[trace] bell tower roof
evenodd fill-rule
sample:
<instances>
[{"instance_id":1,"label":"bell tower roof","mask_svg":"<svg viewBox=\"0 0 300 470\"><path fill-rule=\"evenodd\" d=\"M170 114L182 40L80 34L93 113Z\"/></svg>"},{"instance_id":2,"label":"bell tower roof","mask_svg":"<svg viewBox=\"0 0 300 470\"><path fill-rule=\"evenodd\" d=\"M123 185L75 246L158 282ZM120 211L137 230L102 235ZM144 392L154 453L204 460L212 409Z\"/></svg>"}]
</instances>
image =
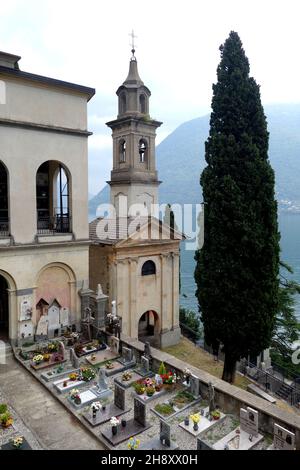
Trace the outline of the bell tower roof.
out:
<instances>
[{"instance_id":1,"label":"bell tower roof","mask_svg":"<svg viewBox=\"0 0 300 470\"><path fill-rule=\"evenodd\" d=\"M139 87L144 85L144 84L139 75L138 70L137 61L134 55L133 55L130 61L129 70L129 71L128 75L126 79L123 83L124 86L129 87Z\"/></svg>"}]
</instances>

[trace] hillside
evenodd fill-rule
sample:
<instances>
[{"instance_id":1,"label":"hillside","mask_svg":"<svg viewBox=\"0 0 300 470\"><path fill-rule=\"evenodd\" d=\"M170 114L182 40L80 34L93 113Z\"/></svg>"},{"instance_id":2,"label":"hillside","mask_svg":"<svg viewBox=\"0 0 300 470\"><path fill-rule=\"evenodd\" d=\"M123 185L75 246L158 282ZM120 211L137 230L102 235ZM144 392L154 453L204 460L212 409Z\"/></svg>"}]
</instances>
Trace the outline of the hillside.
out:
<instances>
[{"instance_id":1,"label":"hillside","mask_svg":"<svg viewBox=\"0 0 300 470\"><path fill-rule=\"evenodd\" d=\"M163 182L160 188L160 203L201 203L201 189L199 183L199 177L205 165L204 152L204 143L207 138L209 129L209 115L183 123L157 147L157 165L159 173L159 177ZM276 189L280 210L292 212L300 212L300 104L267 105L265 111L268 121L268 128L270 135L269 157L275 171L276 181ZM94 216L98 205L109 201L109 190L107 186L89 202L90 214Z\"/></svg>"}]
</instances>

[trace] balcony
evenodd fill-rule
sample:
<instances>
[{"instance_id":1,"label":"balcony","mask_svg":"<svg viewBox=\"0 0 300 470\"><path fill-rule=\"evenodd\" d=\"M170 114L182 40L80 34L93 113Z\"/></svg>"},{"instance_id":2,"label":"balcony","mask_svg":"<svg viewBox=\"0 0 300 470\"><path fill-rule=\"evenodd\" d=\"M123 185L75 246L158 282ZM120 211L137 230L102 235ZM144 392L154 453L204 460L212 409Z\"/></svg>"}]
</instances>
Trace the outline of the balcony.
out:
<instances>
[{"instance_id":1,"label":"balcony","mask_svg":"<svg viewBox=\"0 0 300 470\"><path fill-rule=\"evenodd\" d=\"M9 219L7 218L0 218L0 238L5 238L9 237Z\"/></svg>"},{"instance_id":2,"label":"balcony","mask_svg":"<svg viewBox=\"0 0 300 470\"><path fill-rule=\"evenodd\" d=\"M54 216L45 216L43 217L39 216L37 220L37 235L50 235L63 234L67 234L71 233L71 217L68 215L56 215Z\"/></svg>"}]
</instances>

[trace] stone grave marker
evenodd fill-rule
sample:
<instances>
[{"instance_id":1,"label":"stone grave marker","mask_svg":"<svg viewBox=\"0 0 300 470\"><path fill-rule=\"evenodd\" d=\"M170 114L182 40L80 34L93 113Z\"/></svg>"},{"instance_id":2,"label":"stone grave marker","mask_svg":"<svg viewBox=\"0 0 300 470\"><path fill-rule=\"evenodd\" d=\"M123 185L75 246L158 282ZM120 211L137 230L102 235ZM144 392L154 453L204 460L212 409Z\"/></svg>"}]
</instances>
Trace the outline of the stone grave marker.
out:
<instances>
[{"instance_id":1,"label":"stone grave marker","mask_svg":"<svg viewBox=\"0 0 300 470\"><path fill-rule=\"evenodd\" d=\"M168 447L170 447L171 441L170 429L170 425L166 422L162 420L160 420L160 440L162 444Z\"/></svg>"},{"instance_id":2,"label":"stone grave marker","mask_svg":"<svg viewBox=\"0 0 300 470\"><path fill-rule=\"evenodd\" d=\"M71 348L70 351L70 360L72 365L74 369L78 369L80 367L80 363L79 359L76 354L74 348Z\"/></svg>"},{"instance_id":3,"label":"stone grave marker","mask_svg":"<svg viewBox=\"0 0 300 470\"><path fill-rule=\"evenodd\" d=\"M120 341L117 337L113 336L110 339L110 347L112 352L117 355L119 354L119 345Z\"/></svg>"},{"instance_id":4,"label":"stone grave marker","mask_svg":"<svg viewBox=\"0 0 300 470\"><path fill-rule=\"evenodd\" d=\"M200 387L199 380L196 376L192 375L190 377L190 392L195 398L199 397L200 393Z\"/></svg>"},{"instance_id":5,"label":"stone grave marker","mask_svg":"<svg viewBox=\"0 0 300 470\"><path fill-rule=\"evenodd\" d=\"M65 359L65 346L63 342L62 341L58 341L58 353L63 357L61 358Z\"/></svg>"},{"instance_id":6,"label":"stone grave marker","mask_svg":"<svg viewBox=\"0 0 300 470\"><path fill-rule=\"evenodd\" d=\"M273 445L274 449L279 450L294 450L295 448L295 434L292 432L275 423L274 426L274 438Z\"/></svg>"},{"instance_id":7,"label":"stone grave marker","mask_svg":"<svg viewBox=\"0 0 300 470\"><path fill-rule=\"evenodd\" d=\"M55 300L51 305L48 310L48 332L51 337L55 334L53 333L60 328L60 319L59 317L60 307L59 303Z\"/></svg>"},{"instance_id":8,"label":"stone grave marker","mask_svg":"<svg viewBox=\"0 0 300 470\"><path fill-rule=\"evenodd\" d=\"M215 401L215 392L213 384L210 382L209 381L208 387L209 405L209 411L210 415L216 408Z\"/></svg>"},{"instance_id":9,"label":"stone grave marker","mask_svg":"<svg viewBox=\"0 0 300 470\"><path fill-rule=\"evenodd\" d=\"M106 371L107 370L99 368L98 383L98 388L101 390L106 390L109 388L108 383L107 377L106 375Z\"/></svg>"},{"instance_id":10,"label":"stone grave marker","mask_svg":"<svg viewBox=\"0 0 300 470\"><path fill-rule=\"evenodd\" d=\"M116 383L115 382L114 397L114 404L119 408L122 410L125 410L125 389Z\"/></svg>"},{"instance_id":11,"label":"stone grave marker","mask_svg":"<svg viewBox=\"0 0 300 470\"><path fill-rule=\"evenodd\" d=\"M240 410L240 429L248 434L253 436L256 437L258 436L258 412L255 410L249 407L248 406L246 410L242 408Z\"/></svg>"},{"instance_id":12,"label":"stone grave marker","mask_svg":"<svg viewBox=\"0 0 300 470\"><path fill-rule=\"evenodd\" d=\"M145 427L147 426L146 415L146 405L140 399L136 398L134 398L134 420L142 426Z\"/></svg>"},{"instance_id":13,"label":"stone grave marker","mask_svg":"<svg viewBox=\"0 0 300 470\"><path fill-rule=\"evenodd\" d=\"M147 374L148 374L150 370L150 366L149 359L144 355L142 356L141 357L141 369L142 373Z\"/></svg>"},{"instance_id":14,"label":"stone grave marker","mask_svg":"<svg viewBox=\"0 0 300 470\"><path fill-rule=\"evenodd\" d=\"M132 349L125 347L123 347L122 350L122 358L125 364L128 363L132 362L133 358L133 353Z\"/></svg>"},{"instance_id":15,"label":"stone grave marker","mask_svg":"<svg viewBox=\"0 0 300 470\"><path fill-rule=\"evenodd\" d=\"M63 327L69 326L69 309L65 307L64 307L60 309L60 325Z\"/></svg>"},{"instance_id":16,"label":"stone grave marker","mask_svg":"<svg viewBox=\"0 0 300 470\"><path fill-rule=\"evenodd\" d=\"M49 336L48 335L48 316L44 316L44 315L40 317L36 330L36 336L45 337Z\"/></svg>"}]
</instances>

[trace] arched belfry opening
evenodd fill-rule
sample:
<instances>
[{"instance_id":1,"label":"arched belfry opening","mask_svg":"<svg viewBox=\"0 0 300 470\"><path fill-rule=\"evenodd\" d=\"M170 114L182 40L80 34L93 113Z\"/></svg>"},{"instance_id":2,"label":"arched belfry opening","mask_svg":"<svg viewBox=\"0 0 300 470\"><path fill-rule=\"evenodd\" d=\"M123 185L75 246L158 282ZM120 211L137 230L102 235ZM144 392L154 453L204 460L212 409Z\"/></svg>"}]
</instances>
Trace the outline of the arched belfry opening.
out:
<instances>
[{"instance_id":1,"label":"arched belfry opening","mask_svg":"<svg viewBox=\"0 0 300 470\"><path fill-rule=\"evenodd\" d=\"M9 213L8 192L8 173L6 168L2 162L0 162L0 237L9 236Z\"/></svg>"},{"instance_id":2,"label":"arched belfry opening","mask_svg":"<svg viewBox=\"0 0 300 470\"><path fill-rule=\"evenodd\" d=\"M138 337L139 341L144 342L149 342L153 346L160 346L160 322L158 314L154 310L149 310L142 315L139 321L138 328Z\"/></svg>"},{"instance_id":3,"label":"arched belfry opening","mask_svg":"<svg viewBox=\"0 0 300 470\"><path fill-rule=\"evenodd\" d=\"M148 145L146 140L144 139L140 139L139 144L139 151L140 163L146 163L148 160Z\"/></svg>"},{"instance_id":4,"label":"arched belfry opening","mask_svg":"<svg viewBox=\"0 0 300 470\"><path fill-rule=\"evenodd\" d=\"M0 340L7 340L9 337L9 304L8 291L9 287L7 282L5 278L1 275L0 276Z\"/></svg>"},{"instance_id":5,"label":"arched belfry opening","mask_svg":"<svg viewBox=\"0 0 300 470\"><path fill-rule=\"evenodd\" d=\"M125 113L127 108L127 100L125 92L123 92L119 97L119 113L120 115Z\"/></svg>"},{"instance_id":6,"label":"arched belfry opening","mask_svg":"<svg viewBox=\"0 0 300 470\"><path fill-rule=\"evenodd\" d=\"M121 163L125 163L126 161L126 141L124 139L121 139L120 143L119 141L119 162Z\"/></svg>"},{"instance_id":7,"label":"arched belfry opening","mask_svg":"<svg viewBox=\"0 0 300 470\"><path fill-rule=\"evenodd\" d=\"M37 229L39 234L56 233L71 233L70 195L70 178L69 173L65 167L60 162L52 161L47 161L40 166L37 172L36 181L37 213Z\"/></svg>"}]
</instances>

